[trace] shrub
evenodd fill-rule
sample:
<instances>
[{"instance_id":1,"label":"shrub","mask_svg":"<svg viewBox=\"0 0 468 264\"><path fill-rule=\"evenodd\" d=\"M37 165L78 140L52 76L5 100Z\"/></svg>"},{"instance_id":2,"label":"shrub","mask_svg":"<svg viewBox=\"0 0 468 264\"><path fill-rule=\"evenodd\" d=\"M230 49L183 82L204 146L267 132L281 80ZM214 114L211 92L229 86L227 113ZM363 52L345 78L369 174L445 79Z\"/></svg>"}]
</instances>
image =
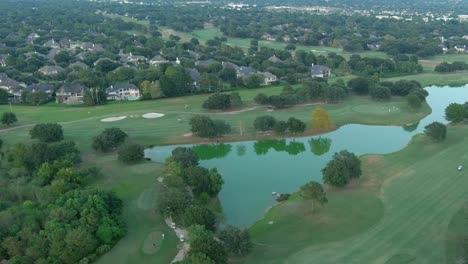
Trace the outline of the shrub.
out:
<instances>
[{"instance_id":1,"label":"shrub","mask_svg":"<svg viewBox=\"0 0 468 264\"><path fill-rule=\"evenodd\" d=\"M258 131L268 131L273 130L276 124L276 120L274 117L265 115L266 116L261 116L256 118L254 122L254 128Z\"/></svg>"},{"instance_id":2,"label":"shrub","mask_svg":"<svg viewBox=\"0 0 468 264\"><path fill-rule=\"evenodd\" d=\"M144 148L142 145L135 143L130 142L126 142L119 148L118 153L118 160L124 163L132 163L140 161L144 158Z\"/></svg>"},{"instance_id":3,"label":"shrub","mask_svg":"<svg viewBox=\"0 0 468 264\"><path fill-rule=\"evenodd\" d=\"M125 142L125 141L128 136L128 135L119 128L109 128L105 129L102 133L95 137L93 141L92 146L94 150L99 151L105 152L116 148Z\"/></svg>"},{"instance_id":4,"label":"shrub","mask_svg":"<svg viewBox=\"0 0 468 264\"><path fill-rule=\"evenodd\" d=\"M35 139L36 138L43 142L47 143L60 141L64 138L62 125L57 124L36 124L30 131L31 138Z\"/></svg>"},{"instance_id":5,"label":"shrub","mask_svg":"<svg viewBox=\"0 0 468 264\"><path fill-rule=\"evenodd\" d=\"M207 100L203 103L202 107L206 109L217 109L222 110L227 109L231 107L231 100L229 95L225 94L214 94L207 98Z\"/></svg>"}]
</instances>

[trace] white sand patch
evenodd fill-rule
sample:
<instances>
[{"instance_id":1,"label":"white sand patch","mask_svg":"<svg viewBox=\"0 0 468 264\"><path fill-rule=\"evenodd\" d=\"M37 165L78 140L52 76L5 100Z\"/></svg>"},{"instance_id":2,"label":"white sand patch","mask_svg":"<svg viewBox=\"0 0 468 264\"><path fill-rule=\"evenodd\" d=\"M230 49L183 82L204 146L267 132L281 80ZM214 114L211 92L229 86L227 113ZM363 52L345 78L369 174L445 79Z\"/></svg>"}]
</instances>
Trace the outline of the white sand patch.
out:
<instances>
[{"instance_id":1,"label":"white sand patch","mask_svg":"<svg viewBox=\"0 0 468 264\"><path fill-rule=\"evenodd\" d=\"M185 137L190 137L194 134L192 133L188 133L183 135Z\"/></svg>"},{"instance_id":2,"label":"white sand patch","mask_svg":"<svg viewBox=\"0 0 468 264\"><path fill-rule=\"evenodd\" d=\"M122 120L126 118L128 116L121 116L117 117L113 117L101 119L101 122L113 122Z\"/></svg>"},{"instance_id":3,"label":"white sand patch","mask_svg":"<svg viewBox=\"0 0 468 264\"><path fill-rule=\"evenodd\" d=\"M143 114L142 117L145 118L150 119L163 117L164 115L165 114L157 113L145 113L147 114Z\"/></svg>"}]
</instances>

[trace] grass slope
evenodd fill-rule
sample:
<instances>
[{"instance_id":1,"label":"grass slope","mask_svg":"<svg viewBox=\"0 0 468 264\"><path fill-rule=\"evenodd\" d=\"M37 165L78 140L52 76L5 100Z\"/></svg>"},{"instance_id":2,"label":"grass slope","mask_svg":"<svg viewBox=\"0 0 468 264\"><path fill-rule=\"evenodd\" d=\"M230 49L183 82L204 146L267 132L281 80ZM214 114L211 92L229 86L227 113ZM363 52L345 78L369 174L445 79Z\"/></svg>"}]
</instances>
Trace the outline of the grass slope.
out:
<instances>
[{"instance_id":1,"label":"grass slope","mask_svg":"<svg viewBox=\"0 0 468 264\"><path fill-rule=\"evenodd\" d=\"M468 148L467 125L449 127L447 140L437 144L423 135L416 136L408 147L396 153L385 155L371 155L363 157L363 178L342 190L329 190L330 203L324 207L313 217L309 217L310 210L307 203L297 198L275 207L266 214L265 218L254 225L251 229L256 246L253 253L246 259L245 263L312 263L357 263L361 264L372 263L446 263L446 236L449 224L468 198L468 171L458 172L455 168L460 164L468 164L468 155L465 150ZM268 221L273 221L278 224L268 225ZM382 203L372 202L379 199Z\"/></svg>"}]
</instances>

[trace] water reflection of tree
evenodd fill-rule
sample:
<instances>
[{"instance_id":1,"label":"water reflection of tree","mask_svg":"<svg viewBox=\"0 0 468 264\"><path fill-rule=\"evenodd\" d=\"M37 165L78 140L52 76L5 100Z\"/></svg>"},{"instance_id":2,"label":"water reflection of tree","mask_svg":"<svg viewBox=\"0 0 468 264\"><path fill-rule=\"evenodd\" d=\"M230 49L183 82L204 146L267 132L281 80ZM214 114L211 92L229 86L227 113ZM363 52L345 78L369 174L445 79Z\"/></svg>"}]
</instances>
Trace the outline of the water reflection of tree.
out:
<instances>
[{"instance_id":1,"label":"water reflection of tree","mask_svg":"<svg viewBox=\"0 0 468 264\"><path fill-rule=\"evenodd\" d=\"M245 155L246 151L246 146L244 145L237 145L236 149L237 155L238 156L240 157Z\"/></svg>"},{"instance_id":2,"label":"water reflection of tree","mask_svg":"<svg viewBox=\"0 0 468 264\"><path fill-rule=\"evenodd\" d=\"M305 147L303 143L294 141L287 143L285 139L280 139L282 140L268 140L258 141L254 143L254 149L256 154L259 155L266 155L271 148L277 152L286 152L291 155L296 155L300 153L305 151Z\"/></svg>"},{"instance_id":3,"label":"water reflection of tree","mask_svg":"<svg viewBox=\"0 0 468 264\"><path fill-rule=\"evenodd\" d=\"M328 138L324 138L320 137L318 138L311 138L309 141L312 153L313 153L318 156L324 155L325 154L329 151L331 146L332 140Z\"/></svg>"},{"instance_id":4,"label":"water reflection of tree","mask_svg":"<svg viewBox=\"0 0 468 264\"><path fill-rule=\"evenodd\" d=\"M230 153L232 149L232 145L228 144L208 144L204 145L197 145L192 147L192 148L197 155L201 160L209 160L218 158L222 158L226 156Z\"/></svg>"},{"instance_id":5,"label":"water reflection of tree","mask_svg":"<svg viewBox=\"0 0 468 264\"><path fill-rule=\"evenodd\" d=\"M418 128L419 124L419 122L417 122L415 123L403 126L403 129L408 132L412 132L416 130Z\"/></svg>"}]
</instances>

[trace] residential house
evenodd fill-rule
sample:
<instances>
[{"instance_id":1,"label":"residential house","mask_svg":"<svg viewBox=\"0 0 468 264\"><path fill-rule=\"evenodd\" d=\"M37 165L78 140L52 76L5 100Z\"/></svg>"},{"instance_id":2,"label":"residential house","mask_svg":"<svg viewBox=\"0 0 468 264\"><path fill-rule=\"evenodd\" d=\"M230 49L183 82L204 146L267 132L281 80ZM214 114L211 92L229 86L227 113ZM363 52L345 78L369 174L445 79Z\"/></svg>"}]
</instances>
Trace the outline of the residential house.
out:
<instances>
[{"instance_id":1,"label":"residential house","mask_svg":"<svg viewBox=\"0 0 468 264\"><path fill-rule=\"evenodd\" d=\"M446 47L444 44L440 44L440 45L437 46L442 49L443 53L447 53L448 51L447 45Z\"/></svg>"},{"instance_id":2,"label":"residential house","mask_svg":"<svg viewBox=\"0 0 468 264\"><path fill-rule=\"evenodd\" d=\"M327 78L331 76L331 69L328 67L321 65L312 65L311 70L311 77Z\"/></svg>"},{"instance_id":3,"label":"residential house","mask_svg":"<svg viewBox=\"0 0 468 264\"><path fill-rule=\"evenodd\" d=\"M237 72L237 78L242 78L250 75L255 73L257 71L251 67L241 66L237 69L236 74Z\"/></svg>"},{"instance_id":4,"label":"residential house","mask_svg":"<svg viewBox=\"0 0 468 264\"><path fill-rule=\"evenodd\" d=\"M208 68L210 64L218 62L212 59L208 59L208 60L199 61L195 62L195 65L199 68L203 68L207 69Z\"/></svg>"},{"instance_id":5,"label":"residential house","mask_svg":"<svg viewBox=\"0 0 468 264\"><path fill-rule=\"evenodd\" d=\"M32 93L37 92L42 92L46 93L51 98L54 92L54 85L52 84L34 84L28 86L21 91L26 92Z\"/></svg>"},{"instance_id":6,"label":"residential house","mask_svg":"<svg viewBox=\"0 0 468 264\"><path fill-rule=\"evenodd\" d=\"M74 69L89 69L89 66L87 64L80 62L76 62L71 64L67 67Z\"/></svg>"},{"instance_id":7,"label":"residential house","mask_svg":"<svg viewBox=\"0 0 468 264\"><path fill-rule=\"evenodd\" d=\"M59 48L54 48L52 49L51 49L46 57L49 61L53 61L55 60L55 56L60 52L63 50Z\"/></svg>"},{"instance_id":8,"label":"residential house","mask_svg":"<svg viewBox=\"0 0 468 264\"><path fill-rule=\"evenodd\" d=\"M63 39L59 41L59 43L61 47L66 49L70 49L70 46L72 42L70 39Z\"/></svg>"},{"instance_id":9,"label":"residential house","mask_svg":"<svg viewBox=\"0 0 468 264\"><path fill-rule=\"evenodd\" d=\"M105 58L100 58L93 63L94 67L95 66L101 62L102 61L103 61L107 60L112 62L115 63L115 61L114 61L109 58L103 57Z\"/></svg>"},{"instance_id":10,"label":"residential house","mask_svg":"<svg viewBox=\"0 0 468 264\"><path fill-rule=\"evenodd\" d=\"M278 63L283 61L274 55L272 56L267 60L272 62L274 63Z\"/></svg>"},{"instance_id":11,"label":"residential house","mask_svg":"<svg viewBox=\"0 0 468 264\"><path fill-rule=\"evenodd\" d=\"M457 46L454 46L454 49L459 53L463 53L467 52L466 45L461 46L461 45Z\"/></svg>"},{"instance_id":12,"label":"residential house","mask_svg":"<svg viewBox=\"0 0 468 264\"><path fill-rule=\"evenodd\" d=\"M200 82L201 76L200 72L196 69L186 69L187 74L191 77L193 86L198 89L200 86Z\"/></svg>"},{"instance_id":13,"label":"residential house","mask_svg":"<svg viewBox=\"0 0 468 264\"><path fill-rule=\"evenodd\" d=\"M269 72L261 72L260 75L261 73L264 77L264 80L263 85L271 85L273 83L277 82L278 80L277 76Z\"/></svg>"},{"instance_id":14,"label":"residential house","mask_svg":"<svg viewBox=\"0 0 468 264\"><path fill-rule=\"evenodd\" d=\"M43 66L37 71L47 76L54 75L64 72L63 71L65 70L62 67L58 66Z\"/></svg>"},{"instance_id":15,"label":"residential house","mask_svg":"<svg viewBox=\"0 0 468 264\"><path fill-rule=\"evenodd\" d=\"M53 39L51 40L50 40L44 43L43 46L46 47L56 49L60 48L60 44Z\"/></svg>"},{"instance_id":16,"label":"residential house","mask_svg":"<svg viewBox=\"0 0 468 264\"><path fill-rule=\"evenodd\" d=\"M134 55L130 52L129 54L122 53L118 54L120 55L120 61L123 63L132 63L136 64L145 63L149 60L146 57L142 56Z\"/></svg>"},{"instance_id":17,"label":"residential house","mask_svg":"<svg viewBox=\"0 0 468 264\"><path fill-rule=\"evenodd\" d=\"M167 63L169 63L169 61L162 57L163 56L157 55L155 56L151 59L149 63L152 65L157 65Z\"/></svg>"},{"instance_id":18,"label":"residential house","mask_svg":"<svg viewBox=\"0 0 468 264\"><path fill-rule=\"evenodd\" d=\"M84 97L85 87L80 84L65 84L60 87L56 93L56 103L73 104L80 104L84 102Z\"/></svg>"},{"instance_id":19,"label":"residential house","mask_svg":"<svg viewBox=\"0 0 468 264\"><path fill-rule=\"evenodd\" d=\"M0 73L0 89L4 89L11 93L13 93L14 90L20 89L23 85L18 82L15 80L10 78L4 73Z\"/></svg>"},{"instance_id":20,"label":"residential house","mask_svg":"<svg viewBox=\"0 0 468 264\"><path fill-rule=\"evenodd\" d=\"M40 37L37 33L33 32L34 33L30 33L27 38L26 40L27 44L34 44L34 40Z\"/></svg>"},{"instance_id":21,"label":"residential house","mask_svg":"<svg viewBox=\"0 0 468 264\"><path fill-rule=\"evenodd\" d=\"M106 89L107 96L107 100L139 100L141 96L140 91L138 87L132 84L120 84L116 85L112 85Z\"/></svg>"},{"instance_id":22,"label":"residential house","mask_svg":"<svg viewBox=\"0 0 468 264\"><path fill-rule=\"evenodd\" d=\"M2 54L0 54L0 67L6 67L6 61L8 57L8 55Z\"/></svg>"},{"instance_id":23,"label":"residential house","mask_svg":"<svg viewBox=\"0 0 468 264\"><path fill-rule=\"evenodd\" d=\"M230 68L236 70L236 73L239 69L239 66L233 63L227 62L222 62L223 69L224 68Z\"/></svg>"}]
</instances>

